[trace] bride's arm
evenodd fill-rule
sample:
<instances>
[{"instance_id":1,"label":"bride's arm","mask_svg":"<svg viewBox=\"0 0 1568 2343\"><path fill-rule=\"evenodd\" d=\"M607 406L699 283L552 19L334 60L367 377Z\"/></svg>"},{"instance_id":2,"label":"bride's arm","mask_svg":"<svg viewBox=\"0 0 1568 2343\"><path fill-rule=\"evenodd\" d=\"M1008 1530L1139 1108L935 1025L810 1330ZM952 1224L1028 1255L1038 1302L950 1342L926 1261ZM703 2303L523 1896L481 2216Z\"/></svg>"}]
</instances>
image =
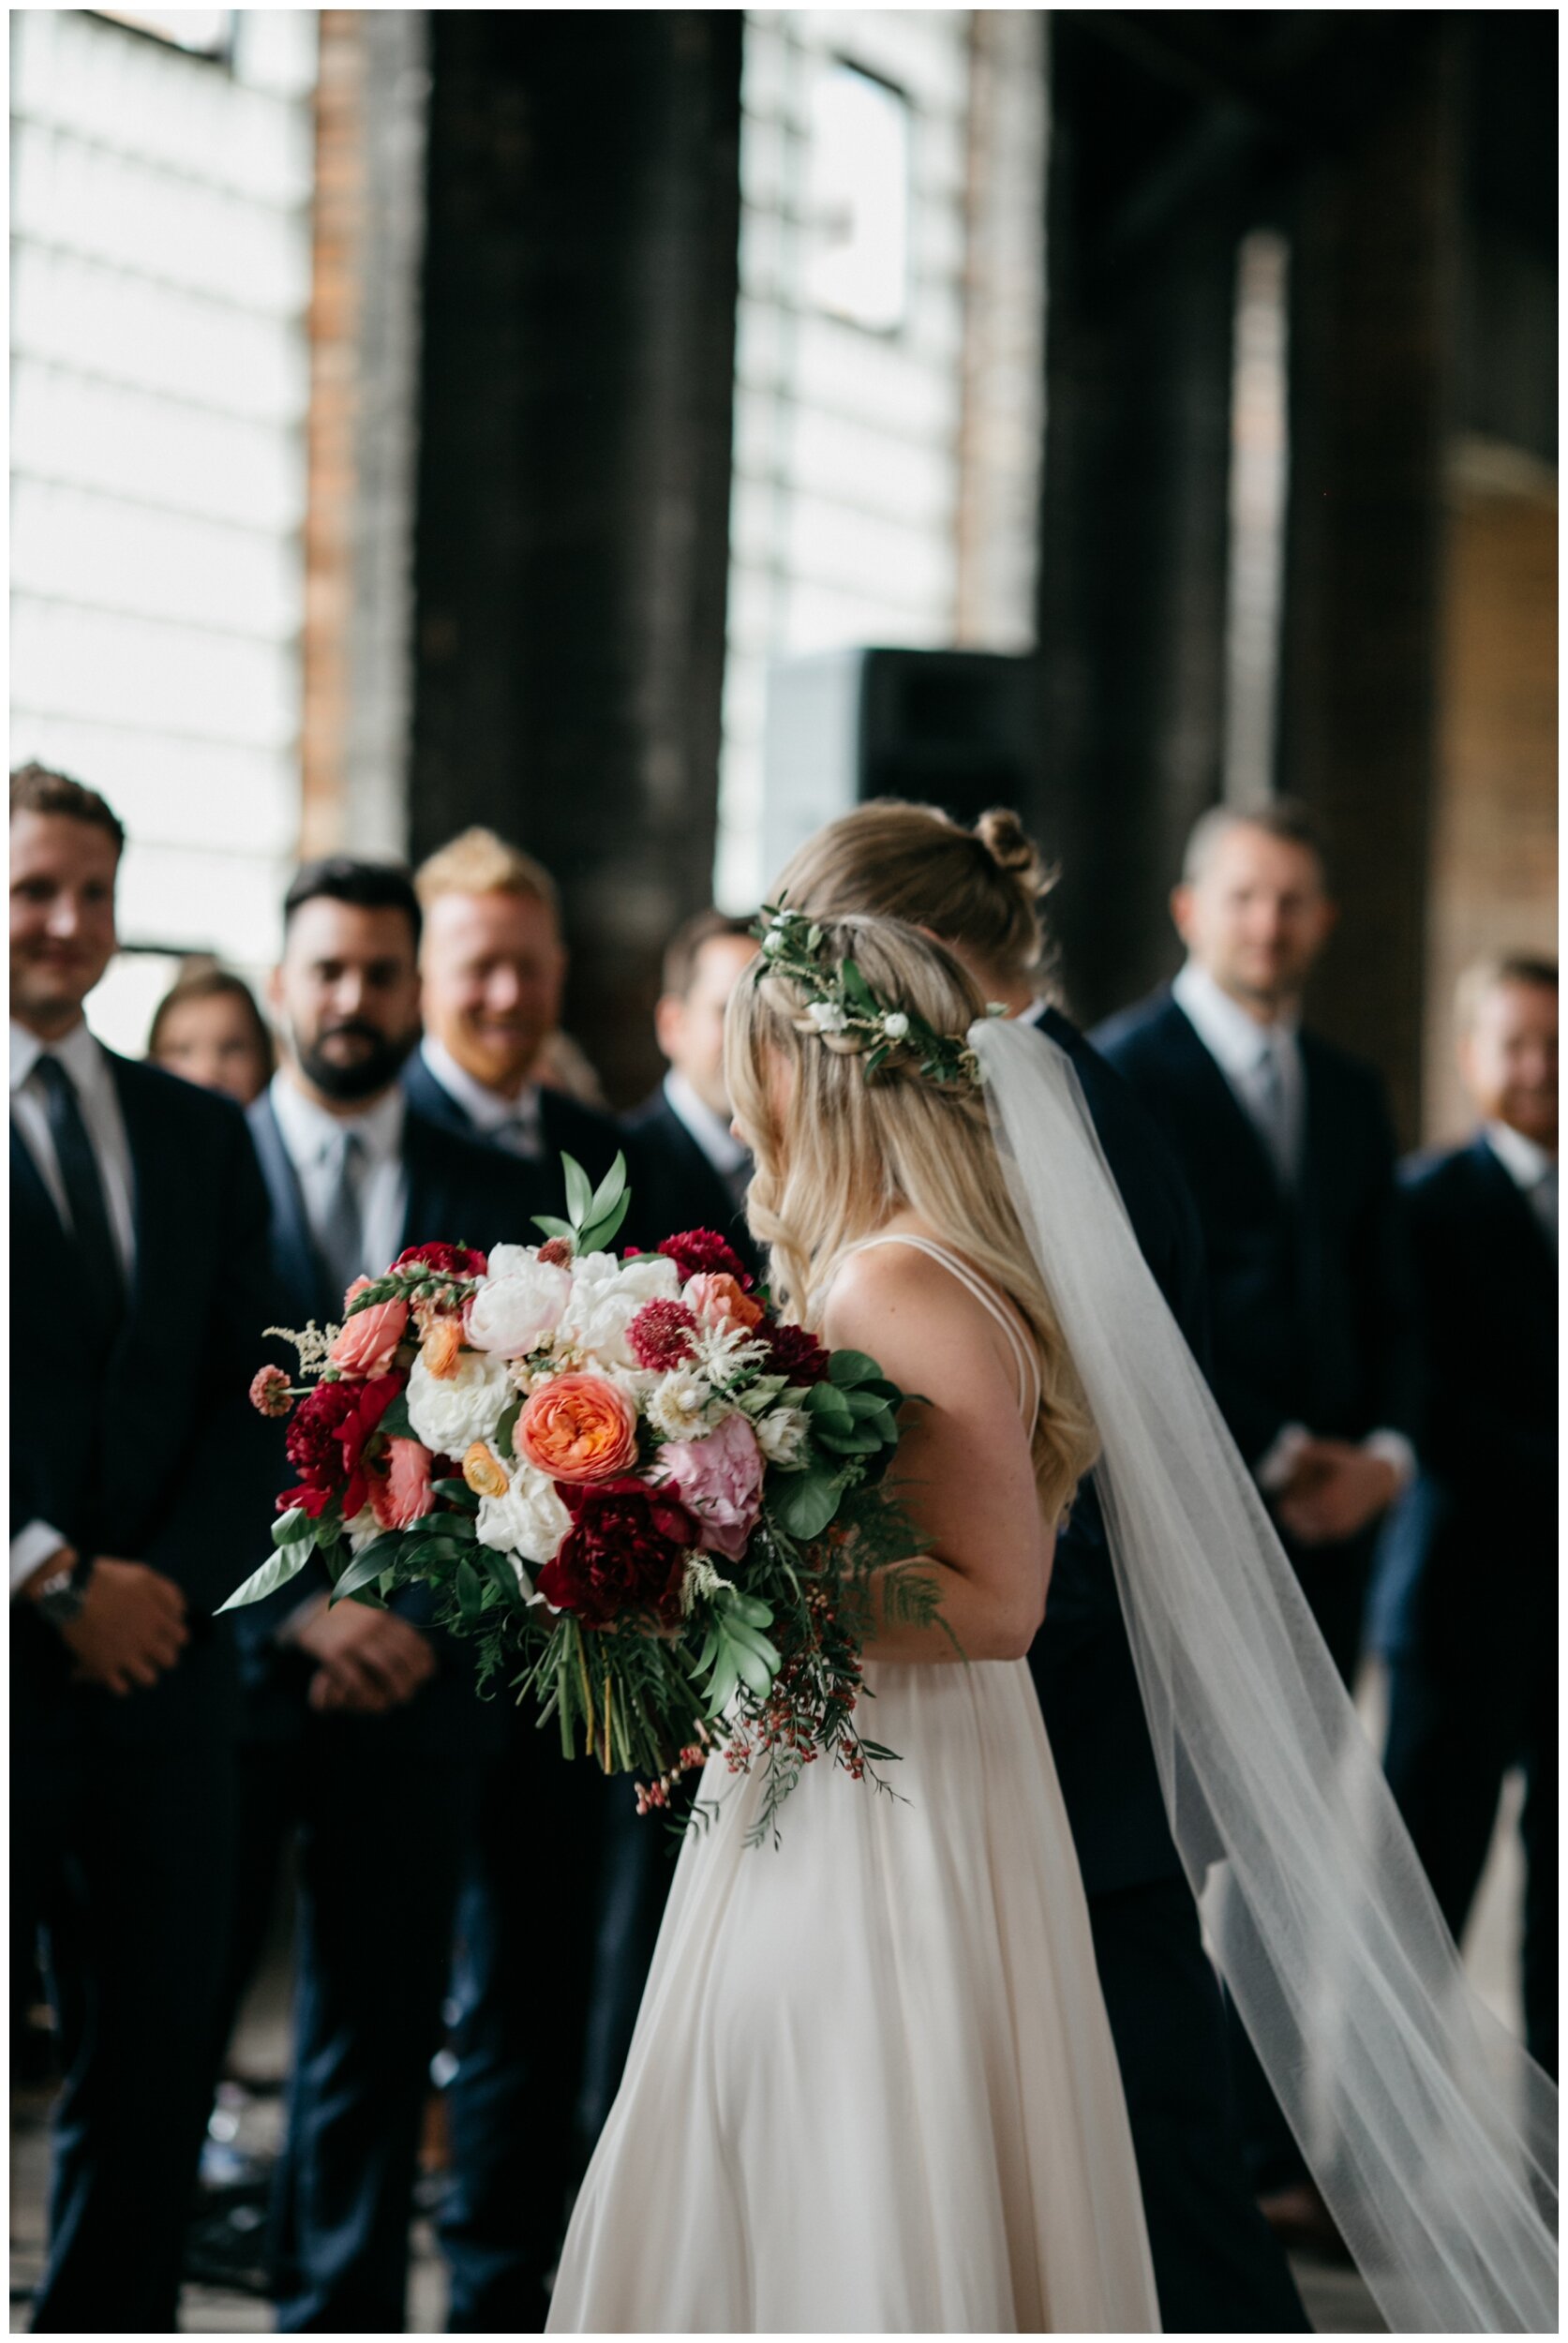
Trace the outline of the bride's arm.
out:
<instances>
[{"instance_id":1,"label":"bride's arm","mask_svg":"<svg viewBox=\"0 0 1568 2343\"><path fill-rule=\"evenodd\" d=\"M851 1256L836 1278L821 1335L831 1347L866 1351L903 1389L921 1394L930 1405L909 1404L889 1488L922 1532L923 1549L910 1566L935 1586L941 1621L923 1626L887 1617L880 1592L869 1658L903 1662L1011 1659L1026 1654L1043 1617L1055 1537L1041 1519L1028 1440L1020 1415L1016 1366L998 1326L946 1269L909 1246L884 1246Z\"/></svg>"}]
</instances>

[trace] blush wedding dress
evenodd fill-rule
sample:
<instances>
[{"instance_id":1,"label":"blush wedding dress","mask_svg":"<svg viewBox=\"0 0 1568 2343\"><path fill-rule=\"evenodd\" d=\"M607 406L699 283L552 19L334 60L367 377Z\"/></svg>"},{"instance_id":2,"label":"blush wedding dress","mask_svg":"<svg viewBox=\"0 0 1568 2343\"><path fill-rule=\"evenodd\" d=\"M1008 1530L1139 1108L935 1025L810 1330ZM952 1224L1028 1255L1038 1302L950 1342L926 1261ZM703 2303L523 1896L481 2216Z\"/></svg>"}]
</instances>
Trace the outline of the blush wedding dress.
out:
<instances>
[{"instance_id":1,"label":"blush wedding dress","mask_svg":"<svg viewBox=\"0 0 1568 2343\"><path fill-rule=\"evenodd\" d=\"M710 1756L700 1792L718 1818L683 1846L622 2083L577 2200L552 2298L549 2332L867 2333L1157 2332L1158 2314L1130 2134L1070 1829L1027 1662L866 1665L870 1733L900 1753L891 1797L820 1763L805 1770L783 1811L781 1845L747 1846L762 1786ZM916 1245L945 1263L1003 1326L1015 1351L1024 1420L1038 1407L1035 1368L1008 1315L964 1262L923 1239L879 1238Z\"/></svg>"}]
</instances>

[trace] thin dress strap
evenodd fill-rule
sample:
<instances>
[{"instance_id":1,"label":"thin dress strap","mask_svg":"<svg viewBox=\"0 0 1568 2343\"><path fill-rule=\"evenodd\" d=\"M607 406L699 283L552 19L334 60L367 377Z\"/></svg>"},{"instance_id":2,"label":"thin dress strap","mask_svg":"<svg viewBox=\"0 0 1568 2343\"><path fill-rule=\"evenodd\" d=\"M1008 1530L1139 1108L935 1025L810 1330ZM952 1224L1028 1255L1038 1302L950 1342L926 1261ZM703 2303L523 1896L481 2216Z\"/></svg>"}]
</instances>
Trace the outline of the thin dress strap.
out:
<instances>
[{"instance_id":1,"label":"thin dress strap","mask_svg":"<svg viewBox=\"0 0 1568 2343\"><path fill-rule=\"evenodd\" d=\"M977 1273L947 1248L934 1242L911 1234L890 1233L863 1240L848 1248L844 1255L887 1245L903 1245L919 1250L947 1267L993 1317L1008 1339L1019 1374L1019 1408L1026 1423L1032 1425L1039 1410L1041 1394L1038 1364L1023 1342L1009 1314Z\"/></svg>"}]
</instances>

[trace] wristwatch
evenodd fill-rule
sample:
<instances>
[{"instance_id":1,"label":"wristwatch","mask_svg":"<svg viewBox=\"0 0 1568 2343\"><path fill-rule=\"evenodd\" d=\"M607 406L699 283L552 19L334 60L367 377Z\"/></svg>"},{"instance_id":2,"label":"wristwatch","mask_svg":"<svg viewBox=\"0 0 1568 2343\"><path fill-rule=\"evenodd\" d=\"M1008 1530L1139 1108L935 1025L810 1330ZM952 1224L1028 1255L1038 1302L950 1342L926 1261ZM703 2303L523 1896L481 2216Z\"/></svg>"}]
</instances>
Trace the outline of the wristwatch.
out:
<instances>
[{"instance_id":1,"label":"wristwatch","mask_svg":"<svg viewBox=\"0 0 1568 2343\"><path fill-rule=\"evenodd\" d=\"M94 1566L94 1557L83 1554L53 1573L42 1582L33 1599L38 1612L55 1627L62 1627L77 1618L84 1605L88 1585Z\"/></svg>"}]
</instances>

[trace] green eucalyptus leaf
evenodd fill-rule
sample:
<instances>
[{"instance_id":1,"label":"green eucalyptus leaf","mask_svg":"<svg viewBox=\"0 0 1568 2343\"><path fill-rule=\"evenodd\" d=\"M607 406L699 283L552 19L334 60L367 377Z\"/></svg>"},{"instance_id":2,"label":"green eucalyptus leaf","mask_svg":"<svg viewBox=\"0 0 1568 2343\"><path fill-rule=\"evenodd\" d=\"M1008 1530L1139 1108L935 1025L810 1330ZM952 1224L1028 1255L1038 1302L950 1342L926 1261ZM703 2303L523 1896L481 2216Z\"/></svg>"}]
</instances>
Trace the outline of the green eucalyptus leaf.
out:
<instances>
[{"instance_id":1,"label":"green eucalyptus leaf","mask_svg":"<svg viewBox=\"0 0 1568 2343\"><path fill-rule=\"evenodd\" d=\"M483 1608L485 1583L480 1572L470 1561L464 1560L459 1565L456 1576L456 1592L459 1604L465 1619L476 1619Z\"/></svg>"},{"instance_id":2,"label":"green eucalyptus leaf","mask_svg":"<svg viewBox=\"0 0 1568 2343\"><path fill-rule=\"evenodd\" d=\"M627 1175L624 1153L619 1150L613 1163L592 1196L589 1208L589 1217L595 1221L605 1216L611 1207L621 1199L627 1188Z\"/></svg>"},{"instance_id":3,"label":"green eucalyptus leaf","mask_svg":"<svg viewBox=\"0 0 1568 2343\"><path fill-rule=\"evenodd\" d=\"M563 1239L571 1243L575 1243L576 1231L570 1222L549 1216L535 1214L532 1217L533 1224L545 1231L547 1237Z\"/></svg>"},{"instance_id":4,"label":"green eucalyptus leaf","mask_svg":"<svg viewBox=\"0 0 1568 2343\"><path fill-rule=\"evenodd\" d=\"M291 1540L254 1572L218 1608L220 1613L263 1600L298 1574L315 1551L315 1541L313 1537Z\"/></svg>"},{"instance_id":5,"label":"green eucalyptus leaf","mask_svg":"<svg viewBox=\"0 0 1568 2343\"><path fill-rule=\"evenodd\" d=\"M283 1548L307 1538L314 1544L317 1524L302 1507L293 1507L276 1518L272 1526L272 1542L275 1547Z\"/></svg>"},{"instance_id":6,"label":"green eucalyptus leaf","mask_svg":"<svg viewBox=\"0 0 1568 2343\"><path fill-rule=\"evenodd\" d=\"M626 1192L612 1209L583 1231L579 1238L580 1248L585 1252L606 1250L620 1229L630 1207L631 1196Z\"/></svg>"},{"instance_id":7,"label":"green eucalyptus leaf","mask_svg":"<svg viewBox=\"0 0 1568 2343\"><path fill-rule=\"evenodd\" d=\"M586 1173L576 1159L568 1153L562 1152L560 1160L564 1179L568 1214L574 1228L580 1230L590 1216L592 1209L592 1188Z\"/></svg>"},{"instance_id":8,"label":"green eucalyptus leaf","mask_svg":"<svg viewBox=\"0 0 1568 2343\"><path fill-rule=\"evenodd\" d=\"M850 1349L833 1351L829 1362L829 1378L832 1385L841 1387L857 1385L882 1380L880 1366L868 1354Z\"/></svg>"},{"instance_id":9,"label":"green eucalyptus leaf","mask_svg":"<svg viewBox=\"0 0 1568 2343\"><path fill-rule=\"evenodd\" d=\"M388 1532L373 1541L350 1560L335 1582L330 1599L334 1604L365 1588L371 1587L396 1560L400 1532Z\"/></svg>"},{"instance_id":10,"label":"green eucalyptus leaf","mask_svg":"<svg viewBox=\"0 0 1568 2343\"><path fill-rule=\"evenodd\" d=\"M814 1466L801 1474L792 1475L774 1500L770 1510L787 1533L804 1543L815 1539L833 1518L838 1505L842 1484L839 1476Z\"/></svg>"}]
</instances>

